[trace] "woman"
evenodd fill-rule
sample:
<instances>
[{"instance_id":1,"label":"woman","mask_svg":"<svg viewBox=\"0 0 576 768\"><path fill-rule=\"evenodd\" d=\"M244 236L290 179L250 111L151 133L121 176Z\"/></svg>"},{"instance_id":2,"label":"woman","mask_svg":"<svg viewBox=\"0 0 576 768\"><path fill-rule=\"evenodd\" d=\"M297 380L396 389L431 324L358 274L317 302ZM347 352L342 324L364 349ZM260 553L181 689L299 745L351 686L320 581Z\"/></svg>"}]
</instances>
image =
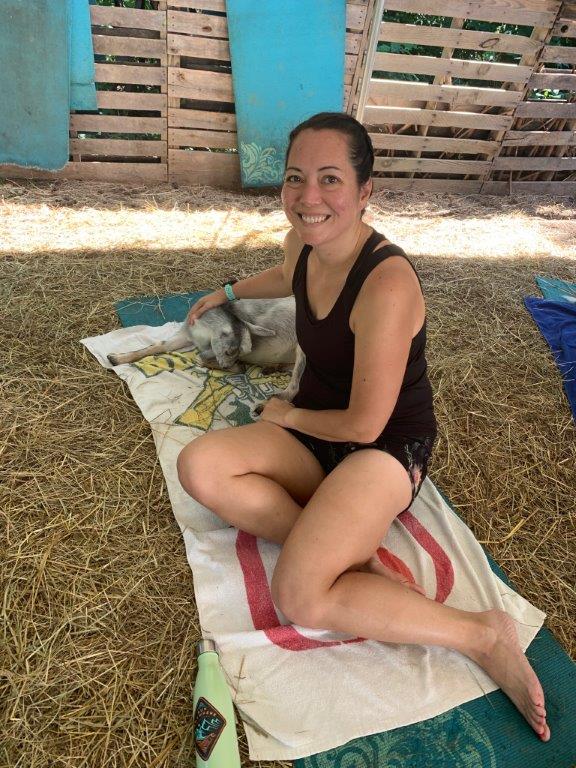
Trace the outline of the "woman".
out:
<instances>
[{"instance_id":1,"label":"woman","mask_svg":"<svg viewBox=\"0 0 576 768\"><path fill-rule=\"evenodd\" d=\"M274 602L292 622L391 643L435 644L458 650L478 662L511 699L543 741L550 739L541 685L519 646L513 622L503 611L465 612L428 600L418 586L405 584L373 556L395 517L410 505L423 480L436 431L425 361L425 307L418 277L404 254L361 220L372 190L373 149L366 130L350 116L324 112L302 123L291 133L282 192L283 208L292 227L284 241L284 263L204 297L189 312L190 323L210 308L232 299L296 296L298 339L307 359L299 393L292 404L272 397L257 423L208 433L185 446L178 459L179 479L187 492L230 524L282 546L271 586Z\"/></svg>"}]
</instances>

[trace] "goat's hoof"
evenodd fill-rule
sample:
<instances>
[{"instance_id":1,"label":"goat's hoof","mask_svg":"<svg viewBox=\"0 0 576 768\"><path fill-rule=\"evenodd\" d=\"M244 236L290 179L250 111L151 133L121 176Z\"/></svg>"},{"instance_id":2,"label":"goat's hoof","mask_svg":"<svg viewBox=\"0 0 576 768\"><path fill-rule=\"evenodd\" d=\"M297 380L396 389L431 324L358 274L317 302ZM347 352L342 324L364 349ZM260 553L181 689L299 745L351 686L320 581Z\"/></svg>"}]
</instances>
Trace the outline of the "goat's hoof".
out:
<instances>
[{"instance_id":1,"label":"goat's hoof","mask_svg":"<svg viewBox=\"0 0 576 768\"><path fill-rule=\"evenodd\" d=\"M256 406L253 411L255 415L260 416L262 413L264 409L264 404L259 404L261 405Z\"/></svg>"},{"instance_id":2,"label":"goat's hoof","mask_svg":"<svg viewBox=\"0 0 576 768\"><path fill-rule=\"evenodd\" d=\"M117 366L119 363L118 357L114 354L110 354L106 356L108 360L113 366Z\"/></svg>"}]
</instances>

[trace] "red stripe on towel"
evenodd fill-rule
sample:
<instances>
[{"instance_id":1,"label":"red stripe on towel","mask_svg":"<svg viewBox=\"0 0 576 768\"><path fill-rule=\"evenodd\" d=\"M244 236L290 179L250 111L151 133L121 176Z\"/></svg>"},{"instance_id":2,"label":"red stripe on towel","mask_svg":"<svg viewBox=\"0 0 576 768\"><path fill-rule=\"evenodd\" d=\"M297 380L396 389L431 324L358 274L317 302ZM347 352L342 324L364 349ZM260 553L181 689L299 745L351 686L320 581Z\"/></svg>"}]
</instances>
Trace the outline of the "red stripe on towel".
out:
<instances>
[{"instance_id":1,"label":"red stripe on towel","mask_svg":"<svg viewBox=\"0 0 576 768\"><path fill-rule=\"evenodd\" d=\"M435 600L438 602L443 603L451 592L454 584L454 572L452 564L446 553L435 539L410 511L406 510L399 515L397 519L401 522L414 538L431 557L434 565L437 586Z\"/></svg>"},{"instance_id":2,"label":"red stripe on towel","mask_svg":"<svg viewBox=\"0 0 576 768\"><path fill-rule=\"evenodd\" d=\"M322 647L326 648L344 644L363 642L364 638L354 638L342 641L328 641L314 640L306 637L297 631L293 625L281 625L273 602L266 574L259 550L256 537L245 532L239 530L236 541L236 551L243 574L248 604L255 629L263 631L271 642L285 650L294 651L310 650Z\"/></svg>"}]
</instances>

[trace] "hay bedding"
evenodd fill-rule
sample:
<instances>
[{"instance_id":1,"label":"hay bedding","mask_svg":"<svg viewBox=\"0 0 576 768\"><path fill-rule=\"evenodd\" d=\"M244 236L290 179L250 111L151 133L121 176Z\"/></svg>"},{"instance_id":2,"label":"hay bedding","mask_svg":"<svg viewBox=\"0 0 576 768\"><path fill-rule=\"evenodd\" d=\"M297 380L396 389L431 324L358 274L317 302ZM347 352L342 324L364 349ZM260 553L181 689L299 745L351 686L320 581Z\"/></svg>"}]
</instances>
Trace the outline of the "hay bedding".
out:
<instances>
[{"instance_id":1,"label":"hay bedding","mask_svg":"<svg viewBox=\"0 0 576 768\"><path fill-rule=\"evenodd\" d=\"M198 289L275 264L286 225L275 198L243 196L207 189L129 188L106 184L8 182L0 185L0 229L2 386L0 427L2 556L0 566L2 591L0 679L0 765L18 767L191 766L193 644L200 634L190 574L178 528L173 519L148 427L120 382L97 365L77 340L115 328L114 301L129 295ZM574 654L574 501L576 486L576 434L559 376L544 341L521 304L522 296L536 292L532 277L539 273L576 281L575 201L525 197L493 198L381 193L372 200L370 220L412 254L423 279L429 307L429 360L441 432L431 473L524 596L549 613L547 624L569 653Z\"/></svg>"}]
</instances>

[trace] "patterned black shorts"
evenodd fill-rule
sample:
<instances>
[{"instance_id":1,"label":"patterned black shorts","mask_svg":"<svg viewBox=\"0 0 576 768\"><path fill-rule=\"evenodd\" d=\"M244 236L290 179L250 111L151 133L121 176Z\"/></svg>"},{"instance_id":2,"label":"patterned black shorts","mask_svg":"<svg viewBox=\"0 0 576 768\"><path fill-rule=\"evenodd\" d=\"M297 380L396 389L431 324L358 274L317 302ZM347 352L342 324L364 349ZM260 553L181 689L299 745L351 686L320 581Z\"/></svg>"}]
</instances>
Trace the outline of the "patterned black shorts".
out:
<instances>
[{"instance_id":1,"label":"patterned black shorts","mask_svg":"<svg viewBox=\"0 0 576 768\"><path fill-rule=\"evenodd\" d=\"M327 475L347 456L356 451L369 448L380 450L388 453L398 460L408 473L412 488L412 502L415 498L426 476L435 436L428 436L416 438L412 437L390 436L380 437L377 441L370 443L342 442L330 442L290 429L288 431L296 437L317 459Z\"/></svg>"}]
</instances>

